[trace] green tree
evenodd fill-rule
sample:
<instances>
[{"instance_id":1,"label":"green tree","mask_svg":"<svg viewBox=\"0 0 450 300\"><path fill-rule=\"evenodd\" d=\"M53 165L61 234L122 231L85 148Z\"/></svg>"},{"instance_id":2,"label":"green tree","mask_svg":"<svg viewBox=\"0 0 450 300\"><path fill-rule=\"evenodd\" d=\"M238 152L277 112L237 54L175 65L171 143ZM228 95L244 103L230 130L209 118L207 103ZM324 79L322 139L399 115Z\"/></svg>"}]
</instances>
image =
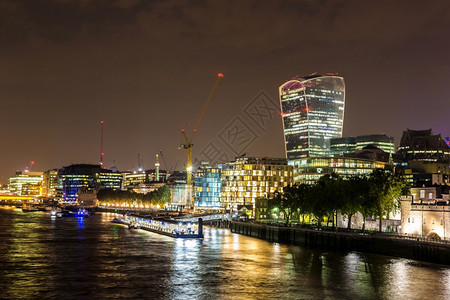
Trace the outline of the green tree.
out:
<instances>
[{"instance_id":1,"label":"green tree","mask_svg":"<svg viewBox=\"0 0 450 300\"><path fill-rule=\"evenodd\" d=\"M312 206L314 215L319 218L319 226L321 225L321 221L324 217L328 217L328 224L331 218L333 226L337 231L337 214L342 207L346 197L343 178L335 173L330 173L332 174L327 174L321 177L318 182L313 188L314 194L316 198Z\"/></svg>"},{"instance_id":2,"label":"green tree","mask_svg":"<svg viewBox=\"0 0 450 300\"><path fill-rule=\"evenodd\" d=\"M341 211L342 214L347 215L348 219L347 228L351 230L351 218L358 212L364 215L363 211L361 208L363 204L364 199L367 194L367 184L368 180L366 176L362 175L363 176L353 176L343 181L344 189L346 195L342 204Z\"/></svg>"},{"instance_id":3,"label":"green tree","mask_svg":"<svg viewBox=\"0 0 450 300\"><path fill-rule=\"evenodd\" d=\"M296 197L295 188L287 187L283 193L275 192L273 198L269 200L269 210L277 209L278 215L282 214L284 219L286 220L286 225L288 225L292 217L292 215L296 210Z\"/></svg>"},{"instance_id":4,"label":"green tree","mask_svg":"<svg viewBox=\"0 0 450 300\"><path fill-rule=\"evenodd\" d=\"M295 194L296 207L299 217L302 216L302 224L306 223L305 222L305 215L306 215L311 213L312 201L311 185L303 184L301 184L293 187Z\"/></svg>"},{"instance_id":5,"label":"green tree","mask_svg":"<svg viewBox=\"0 0 450 300\"><path fill-rule=\"evenodd\" d=\"M403 178L399 173L394 173L388 170L376 169L369 176L369 188L368 199L373 202L374 211L379 218L379 230L381 233L382 227L382 220L383 216L387 215L391 212L398 210L400 206L400 196L408 191L407 184Z\"/></svg>"}]
</instances>

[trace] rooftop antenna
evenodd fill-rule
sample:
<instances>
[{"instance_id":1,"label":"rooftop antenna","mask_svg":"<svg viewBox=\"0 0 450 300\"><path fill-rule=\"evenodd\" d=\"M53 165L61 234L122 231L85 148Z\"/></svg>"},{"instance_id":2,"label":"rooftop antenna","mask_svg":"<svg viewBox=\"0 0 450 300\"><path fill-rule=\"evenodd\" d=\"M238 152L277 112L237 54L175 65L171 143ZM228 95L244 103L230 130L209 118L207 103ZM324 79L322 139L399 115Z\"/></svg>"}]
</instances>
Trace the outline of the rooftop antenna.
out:
<instances>
[{"instance_id":1,"label":"rooftop antenna","mask_svg":"<svg viewBox=\"0 0 450 300\"><path fill-rule=\"evenodd\" d=\"M139 151L138 153L138 172L140 172L144 171L143 161L141 157L141 153Z\"/></svg>"},{"instance_id":2,"label":"rooftop antenna","mask_svg":"<svg viewBox=\"0 0 450 300\"><path fill-rule=\"evenodd\" d=\"M101 143L100 147L101 145L100 158L100 167L103 168L103 155L104 157L103 148L103 131L104 121L101 121Z\"/></svg>"},{"instance_id":3,"label":"rooftop antenna","mask_svg":"<svg viewBox=\"0 0 450 300\"><path fill-rule=\"evenodd\" d=\"M156 181L159 182L159 176L160 178L159 169L160 165L159 161L159 157L157 153L156 156L156 161L155 165L156 173Z\"/></svg>"}]
</instances>

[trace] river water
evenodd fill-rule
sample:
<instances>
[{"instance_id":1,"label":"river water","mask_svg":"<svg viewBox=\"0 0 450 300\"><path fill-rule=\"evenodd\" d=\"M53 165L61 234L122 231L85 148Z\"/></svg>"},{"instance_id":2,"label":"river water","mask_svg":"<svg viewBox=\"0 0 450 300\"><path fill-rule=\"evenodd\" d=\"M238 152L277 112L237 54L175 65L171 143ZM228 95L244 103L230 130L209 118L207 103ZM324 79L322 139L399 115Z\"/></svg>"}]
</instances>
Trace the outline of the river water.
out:
<instances>
[{"instance_id":1,"label":"river water","mask_svg":"<svg viewBox=\"0 0 450 300\"><path fill-rule=\"evenodd\" d=\"M140 230L131 230L122 225L110 223L115 214L102 213L85 219L69 218L52 219L48 213L42 212L25 213L17 210L0 210L0 298L5 299L57 299L289 299L428 299L450 299L450 267L391 257L353 252L339 252L311 249L268 242L232 233L228 229L205 228L205 238L201 240L189 240L175 239Z\"/></svg>"}]
</instances>

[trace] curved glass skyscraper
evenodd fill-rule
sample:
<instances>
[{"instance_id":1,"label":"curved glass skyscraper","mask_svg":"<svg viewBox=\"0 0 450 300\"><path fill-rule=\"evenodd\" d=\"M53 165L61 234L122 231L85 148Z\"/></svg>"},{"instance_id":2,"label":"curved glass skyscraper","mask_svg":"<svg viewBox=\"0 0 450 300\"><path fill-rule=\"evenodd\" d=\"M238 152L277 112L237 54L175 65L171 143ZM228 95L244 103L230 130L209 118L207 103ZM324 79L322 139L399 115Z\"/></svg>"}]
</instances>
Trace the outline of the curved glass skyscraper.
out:
<instances>
[{"instance_id":1,"label":"curved glass skyscraper","mask_svg":"<svg viewBox=\"0 0 450 300\"><path fill-rule=\"evenodd\" d=\"M329 155L329 140L332 138L342 137L345 97L345 84L343 78L332 74L323 76L316 74L299 78L295 78L285 83L279 87L280 102L282 113L286 155L287 159L294 159L304 157L310 157L325 156Z\"/></svg>"}]
</instances>

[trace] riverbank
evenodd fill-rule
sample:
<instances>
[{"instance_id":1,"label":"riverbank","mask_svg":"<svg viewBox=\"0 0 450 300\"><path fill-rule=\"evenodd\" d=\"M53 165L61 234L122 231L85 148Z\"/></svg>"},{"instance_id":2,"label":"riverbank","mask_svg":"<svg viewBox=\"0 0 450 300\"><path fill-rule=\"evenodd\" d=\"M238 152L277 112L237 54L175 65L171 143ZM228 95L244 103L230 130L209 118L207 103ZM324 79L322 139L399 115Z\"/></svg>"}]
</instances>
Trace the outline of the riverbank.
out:
<instances>
[{"instance_id":1,"label":"riverbank","mask_svg":"<svg viewBox=\"0 0 450 300\"><path fill-rule=\"evenodd\" d=\"M418 240L413 240L374 234L359 234L339 232L335 232L289 227L282 227L244 222L233 222L229 225L232 232L254 237L272 242L274 242L311 247L350 251L358 251L420 260L430 262L450 265L450 245L446 243L432 242L426 242Z\"/></svg>"}]
</instances>

